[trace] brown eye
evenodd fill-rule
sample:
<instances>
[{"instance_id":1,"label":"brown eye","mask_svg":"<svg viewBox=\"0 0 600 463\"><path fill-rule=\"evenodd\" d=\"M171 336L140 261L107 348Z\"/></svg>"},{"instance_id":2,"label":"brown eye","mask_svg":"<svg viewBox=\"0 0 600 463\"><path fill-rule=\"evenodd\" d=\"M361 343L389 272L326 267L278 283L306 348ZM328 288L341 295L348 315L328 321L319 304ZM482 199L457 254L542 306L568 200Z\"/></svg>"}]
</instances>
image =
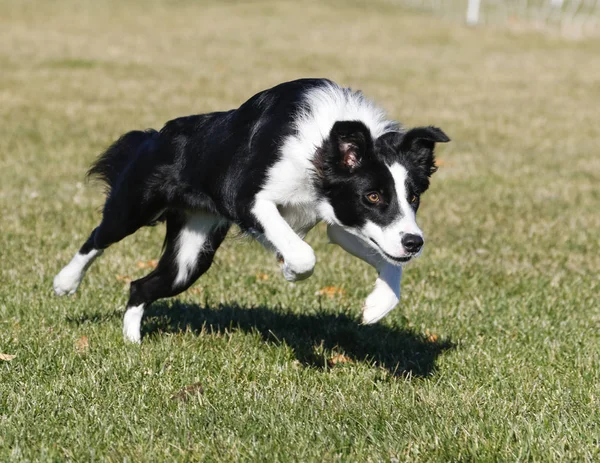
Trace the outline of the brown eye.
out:
<instances>
[{"instance_id":1,"label":"brown eye","mask_svg":"<svg viewBox=\"0 0 600 463\"><path fill-rule=\"evenodd\" d=\"M419 198L415 195L412 195L410 199L410 203L412 204L416 203L416 202L418 199Z\"/></svg>"},{"instance_id":2,"label":"brown eye","mask_svg":"<svg viewBox=\"0 0 600 463\"><path fill-rule=\"evenodd\" d=\"M368 194L367 194L366 198L367 196L368 201L374 204L379 203L381 199L379 194L376 192L372 192Z\"/></svg>"}]
</instances>

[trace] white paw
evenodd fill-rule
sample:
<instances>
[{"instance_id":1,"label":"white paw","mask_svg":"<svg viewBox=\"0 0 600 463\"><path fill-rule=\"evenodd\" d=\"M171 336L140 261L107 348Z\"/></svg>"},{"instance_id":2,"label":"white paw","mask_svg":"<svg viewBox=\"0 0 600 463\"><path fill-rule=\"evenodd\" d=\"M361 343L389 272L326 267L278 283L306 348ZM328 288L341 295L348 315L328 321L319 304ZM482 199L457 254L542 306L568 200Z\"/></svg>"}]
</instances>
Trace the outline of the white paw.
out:
<instances>
[{"instance_id":1,"label":"white paw","mask_svg":"<svg viewBox=\"0 0 600 463\"><path fill-rule=\"evenodd\" d=\"M304 246L292 253L289 253L284 256L284 261L282 265L282 271L285 279L292 282L306 279L312 275L316 262L316 257L312 248L308 244L304 243Z\"/></svg>"},{"instance_id":2,"label":"white paw","mask_svg":"<svg viewBox=\"0 0 600 463\"><path fill-rule=\"evenodd\" d=\"M61 296L75 293L83 277L83 273L77 269L70 268L70 266L65 266L55 277L53 281L53 287L56 295Z\"/></svg>"},{"instance_id":3,"label":"white paw","mask_svg":"<svg viewBox=\"0 0 600 463\"><path fill-rule=\"evenodd\" d=\"M144 305L140 305L128 308L124 316L123 333L125 342L140 344L141 342L141 322L144 310Z\"/></svg>"},{"instance_id":4,"label":"white paw","mask_svg":"<svg viewBox=\"0 0 600 463\"><path fill-rule=\"evenodd\" d=\"M393 290L382 280L378 278L376 282L374 290L368 296L363 307L363 315L362 320L363 324L371 324L375 323L381 319L395 307L399 303L399 298Z\"/></svg>"},{"instance_id":5,"label":"white paw","mask_svg":"<svg viewBox=\"0 0 600 463\"><path fill-rule=\"evenodd\" d=\"M77 289L86 271L93 262L103 251L94 249L86 254L77 253L73 258L56 276L53 281L54 292L59 296L67 294L73 294Z\"/></svg>"},{"instance_id":6,"label":"white paw","mask_svg":"<svg viewBox=\"0 0 600 463\"><path fill-rule=\"evenodd\" d=\"M123 330L124 340L126 343L141 344L141 334L140 330L126 329Z\"/></svg>"}]
</instances>

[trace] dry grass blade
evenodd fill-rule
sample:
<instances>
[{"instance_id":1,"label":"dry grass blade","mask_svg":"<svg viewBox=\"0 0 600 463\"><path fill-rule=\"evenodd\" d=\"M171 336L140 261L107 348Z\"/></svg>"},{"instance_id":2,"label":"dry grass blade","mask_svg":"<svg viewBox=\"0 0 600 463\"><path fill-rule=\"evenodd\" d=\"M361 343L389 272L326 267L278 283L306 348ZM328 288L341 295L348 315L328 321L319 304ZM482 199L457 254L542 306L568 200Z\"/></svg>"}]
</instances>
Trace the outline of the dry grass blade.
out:
<instances>
[{"instance_id":1,"label":"dry grass blade","mask_svg":"<svg viewBox=\"0 0 600 463\"><path fill-rule=\"evenodd\" d=\"M82 353L86 352L89 348L89 342L87 336L81 336L75 343L75 348L77 352Z\"/></svg>"},{"instance_id":2,"label":"dry grass blade","mask_svg":"<svg viewBox=\"0 0 600 463\"><path fill-rule=\"evenodd\" d=\"M434 343L435 343L439 340L439 336L436 334L432 333L428 330L425 330L425 333L427 342Z\"/></svg>"},{"instance_id":3,"label":"dry grass blade","mask_svg":"<svg viewBox=\"0 0 600 463\"><path fill-rule=\"evenodd\" d=\"M331 368L332 367L339 363L343 364L348 363L354 363L354 361L349 357L343 354L336 354L328 360L328 364Z\"/></svg>"},{"instance_id":4,"label":"dry grass blade","mask_svg":"<svg viewBox=\"0 0 600 463\"><path fill-rule=\"evenodd\" d=\"M137 268L142 269L154 269L156 268L158 264L158 260L156 259L150 259L152 260L144 261L138 261L136 264Z\"/></svg>"},{"instance_id":5,"label":"dry grass blade","mask_svg":"<svg viewBox=\"0 0 600 463\"><path fill-rule=\"evenodd\" d=\"M17 356L15 355L0 353L0 360L6 361L10 361L12 360Z\"/></svg>"},{"instance_id":6,"label":"dry grass blade","mask_svg":"<svg viewBox=\"0 0 600 463\"><path fill-rule=\"evenodd\" d=\"M327 286L322 288L315 293L316 296L327 296L325 297L333 298L337 296L341 296L345 295L345 290L342 288L334 286Z\"/></svg>"},{"instance_id":7,"label":"dry grass blade","mask_svg":"<svg viewBox=\"0 0 600 463\"><path fill-rule=\"evenodd\" d=\"M182 400L186 401L193 397L197 396L199 394L203 394L204 390L202 384L198 382L191 385L185 387L180 390L176 393L171 396L171 400Z\"/></svg>"}]
</instances>

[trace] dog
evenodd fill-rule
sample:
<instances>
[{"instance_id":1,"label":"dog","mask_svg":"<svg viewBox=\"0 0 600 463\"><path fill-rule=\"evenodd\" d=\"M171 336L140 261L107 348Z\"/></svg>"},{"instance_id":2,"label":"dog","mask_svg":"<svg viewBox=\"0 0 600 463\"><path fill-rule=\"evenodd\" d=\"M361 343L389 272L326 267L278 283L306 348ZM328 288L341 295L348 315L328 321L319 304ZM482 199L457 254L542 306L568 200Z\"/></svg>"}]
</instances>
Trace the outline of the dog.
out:
<instances>
[{"instance_id":1,"label":"dog","mask_svg":"<svg viewBox=\"0 0 600 463\"><path fill-rule=\"evenodd\" d=\"M296 281L310 277L316 264L315 251L302 239L319 221L327 222L329 240L371 265L379 272L374 288L364 303L362 320L364 324L376 323L399 303L402 266L420 254L425 240L415 218L422 194L428 189L431 175L435 172L434 143L450 141L442 130L433 126L404 129L399 123L387 119L383 110L360 92L344 88L327 79L302 79L283 83L255 95L236 109L178 118L168 122L161 130L131 131L120 137L98 158L87 173L104 181L107 188L102 220L70 262L55 276L53 284L56 295L74 294L88 268L105 249L144 226L166 221L166 234L163 253L156 268L146 276L131 283L123 327L125 341L140 343L143 309L159 298L174 296L186 290L206 271L233 223L277 255L285 280Z\"/></svg>"}]
</instances>

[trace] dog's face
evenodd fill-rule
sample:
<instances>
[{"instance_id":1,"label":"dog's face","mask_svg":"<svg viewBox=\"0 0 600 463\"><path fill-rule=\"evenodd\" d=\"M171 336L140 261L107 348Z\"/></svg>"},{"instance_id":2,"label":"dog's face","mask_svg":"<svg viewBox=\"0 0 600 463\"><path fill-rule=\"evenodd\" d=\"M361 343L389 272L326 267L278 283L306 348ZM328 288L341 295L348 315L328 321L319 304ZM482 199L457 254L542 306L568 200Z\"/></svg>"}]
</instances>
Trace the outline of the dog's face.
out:
<instances>
[{"instance_id":1,"label":"dog's face","mask_svg":"<svg viewBox=\"0 0 600 463\"><path fill-rule=\"evenodd\" d=\"M397 265L407 262L421 251L424 241L422 232L415 221L421 195L429 188L429 179L436 169L434 162L434 146L436 142L448 142L449 138L440 129L432 127L415 128L405 133L390 132L373 141L368 129L362 122L342 121L335 124L327 140L316 157L315 165L321 181L322 192L334 215L333 220L351 233L361 238L392 264Z\"/></svg>"}]
</instances>

